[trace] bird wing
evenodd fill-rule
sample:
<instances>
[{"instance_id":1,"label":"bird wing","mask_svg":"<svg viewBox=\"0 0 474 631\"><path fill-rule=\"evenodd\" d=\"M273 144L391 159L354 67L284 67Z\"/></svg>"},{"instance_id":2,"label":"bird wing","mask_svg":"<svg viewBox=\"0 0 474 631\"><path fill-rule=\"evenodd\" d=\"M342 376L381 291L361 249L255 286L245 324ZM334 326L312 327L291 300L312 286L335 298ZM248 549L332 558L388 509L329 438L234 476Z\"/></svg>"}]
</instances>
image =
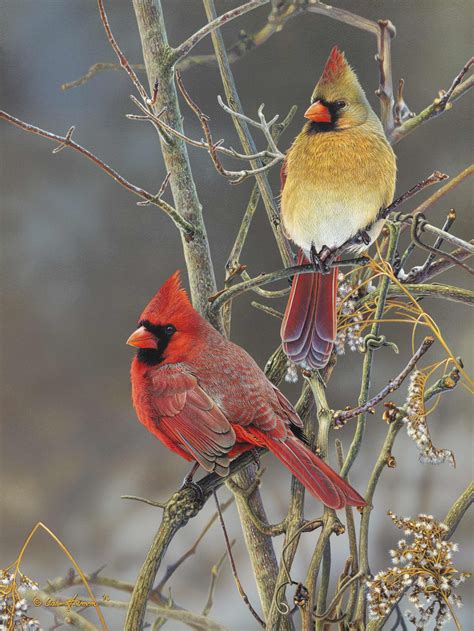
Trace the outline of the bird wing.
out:
<instances>
[{"instance_id":1,"label":"bird wing","mask_svg":"<svg viewBox=\"0 0 474 631\"><path fill-rule=\"evenodd\" d=\"M153 377L152 406L157 417L160 430L169 438L176 441L207 471L213 471L223 476L228 473L229 461L228 453L235 444L235 433L230 423L210 396L200 387L197 378L184 370L164 367L156 371Z\"/></svg>"}]
</instances>

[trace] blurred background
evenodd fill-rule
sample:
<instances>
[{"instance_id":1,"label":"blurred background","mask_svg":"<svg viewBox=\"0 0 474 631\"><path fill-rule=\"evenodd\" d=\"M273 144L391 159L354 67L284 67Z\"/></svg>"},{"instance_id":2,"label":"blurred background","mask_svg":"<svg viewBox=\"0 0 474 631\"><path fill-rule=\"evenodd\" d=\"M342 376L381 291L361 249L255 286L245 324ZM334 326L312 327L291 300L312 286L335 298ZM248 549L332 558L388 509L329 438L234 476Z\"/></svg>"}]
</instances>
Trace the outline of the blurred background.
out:
<instances>
[{"instance_id":1,"label":"blurred background","mask_svg":"<svg viewBox=\"0 0 474 631\"><path fill-rule=\"evenodd\" d=\"M135 198L82 157L67 150L52 156L53 144L1 122L2 249L1 346L1 420L0 568L14 561L27 533L40 519L65 542L87 573L106 563L104 573L133 583L160 521L160 510L119 498L125 493L164 500L179 486L189 464L166 451L137 421L130 401L129 366L133 352L125 343L144 305L168 276L184 264L176 229L156 207L137 207ZM133 88L124 72L103 72L81 87L62 92L60 85L82 76L93 62L116 60L108 44L93 0L3 0L0 7L2 109L59 135L75 124L75 138L136 184L155 192L165 175L158 140L152 126L124 118L135 109L129 98ZM234 64L235 78L246 113L252 117L263 101L268 116L285 115L294 103L299 108L292 125L279 142L285 150L303 123L302 114L331 47L339 43L357 72L371 102L377 109L375 43L367 34L319 15L304 15L289 22L284 30ZM386 515L388 509L405 516L428 511L441 520L472 474L472 406L467 392L462 387L444 397L429 420L434 444L454 451L457 467L420 465L416 447L402 430L394 448L398 468L386 470L376 493L369 558L373 573L389 565L388 551L401 536ZM407 103L418 112L449 84L472 53L472 8L466 0L337 1L337 5L372 19L390 18L399 33L393 44L394 80L404 76ZM471 162L472 100L466 95L447 114L427 124L396 146L399 164L398 194L437 169L454 176ZM219 288L223 281L225 264L253 184L250 179L235 188L216 173L206 153L190 149L190 157L208 231ZM171 579L172 595L179 604L200 612L206 599L211 568L224 551L223 536L217 524L190 561ZM250 307L251 295L235 301L232 337L255 357L262 367L278 342L278 321ZM215 101L223 91L216 67L195 67L184 76L188 91L210 117L214 136L239 147L231 122ZM426 299L423 304L443 330L447 343L471 370L471 314L465 306ZM252 275L281 267L264 210L260 204L242 260ZM238 596L227 562L219 580L212 617L232 628L247 631L256 626ZM386 324L383 333L400 345L400 356L385 348L375 356L373 393L404 366L411 352L411 327ZM356 402L363 356L351 352L339 361L328 389L329 404L336 409ZM206 22L199 0L171 0L163 2L170 43L179 43ZM66 573L69 563L45 536L40 534L25 557L24 571L39 582ZM140 43L131 2L107 2L110 24L130 62L142 62ZM279 520L287 507L290 478L281 465L266 457L262 491L270 519ZM387 430L379 411L369 418L363 450L351 473L352 484L362 491ZM454 232L468 239L472 233L470 184L466 181L432 210L429 218L440 224L451 207L458 212ZM230 536L237 539L235 553L241 579L255 606L258 600L234 506L225 515ZM176 536L165 561L172 562L192 543L214 510L211 503ZM265 6L224 27L225 42L232 44L242 28L251 33L264 24L269 9ZM303 579L317 535L304 534L292 575L295 580ZM468 519L453 537L462 544L457 566L468 571ZM333 540L333 566L339 570L348 554L346 538ZM202 132L188 108L182 107L187 134L200 139ZM465 286L469 280L463 271L445 274L445 281ZM122 614L105 610L111 630L122 628ZM322 509L309 498L306 517L316 517ZM231 0L218 0L219 14L241 3ZM464 589L463 621L469 621L469 588ZM354 425L337 434L348 445ZM299 388L284 386L285 392L295 402ZM211 52L210 40L205 40L194 52ZM402 403L407 391L404 386L393 399ZM431 351L429 363L443 356L440 350ZM278 196L278 170L270 176ZM222 501L229 495L224 488L219 494ZM265 139L254 135L260 149Z\"/></svg>"}]
</instances>

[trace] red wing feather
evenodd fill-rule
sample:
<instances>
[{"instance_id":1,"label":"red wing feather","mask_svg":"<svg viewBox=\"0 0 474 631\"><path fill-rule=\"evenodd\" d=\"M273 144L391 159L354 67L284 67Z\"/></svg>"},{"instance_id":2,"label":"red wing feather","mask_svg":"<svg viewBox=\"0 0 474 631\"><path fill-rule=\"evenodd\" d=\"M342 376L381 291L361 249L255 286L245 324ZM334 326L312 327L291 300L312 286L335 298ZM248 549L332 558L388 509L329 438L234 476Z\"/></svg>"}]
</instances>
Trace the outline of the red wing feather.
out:
<instances>
[{"instance_id":1,"label":"red wing feather","mask_svg":"<svg viewBox=\"0 0 474 631\"><path fill-rule=\"evenodd\" d=\"M189 452L204 469L223 475L228 473L229 460L228 453L235 444L235 434L231 425L222 412L199 385L195 377L183 371L165 367L155 372L153 379L152 403L156 416L157 424L161 432L179 443L185 451Z\"/></svg>"}]
</instances>

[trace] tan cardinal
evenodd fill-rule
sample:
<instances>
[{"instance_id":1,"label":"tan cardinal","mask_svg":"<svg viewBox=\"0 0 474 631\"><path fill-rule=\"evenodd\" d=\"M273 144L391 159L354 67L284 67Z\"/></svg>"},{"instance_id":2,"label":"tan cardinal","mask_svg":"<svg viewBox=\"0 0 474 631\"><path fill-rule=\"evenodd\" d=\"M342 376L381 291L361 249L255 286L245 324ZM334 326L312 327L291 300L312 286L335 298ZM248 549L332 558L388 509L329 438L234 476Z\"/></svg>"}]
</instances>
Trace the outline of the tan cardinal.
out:
<instances>
[{"instance_id":1,"label":"tan cardinal","mask_svg":"<svg viewBox=\"0 0 474 631\"><path fill-rule=\"evenodd\" d=\"M285 232L300 249L297 263L318 262L318 254L331 252L359 233L363 238L362 245L354 246L353 250L363 249L376 239L382 229L383 221L375 221L379 210L391 203L394 194L396 175L396 158L386 138L381 122L371 107L356 75L347 62L343 53L336 46L331 52L321 77L314 90L310 106L304 114L308 120L290 148L282 170L281 214ZM328 361L336 336L336 316L337 268L333 267L326 273L303 274L295 276L281 329L283 348L290 359L308 369L323 368Z\"/></svg>"}]
</instances>

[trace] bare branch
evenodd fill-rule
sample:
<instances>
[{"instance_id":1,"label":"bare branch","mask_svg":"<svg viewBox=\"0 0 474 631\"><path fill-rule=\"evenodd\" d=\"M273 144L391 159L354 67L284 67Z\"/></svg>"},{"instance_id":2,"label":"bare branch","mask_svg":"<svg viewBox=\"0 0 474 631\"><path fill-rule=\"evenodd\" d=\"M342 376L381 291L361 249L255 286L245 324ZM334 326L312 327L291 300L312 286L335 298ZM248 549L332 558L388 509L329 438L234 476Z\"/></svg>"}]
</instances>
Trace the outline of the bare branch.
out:
<instances>
[{"instance_id":1,"label":"bare branch","mask_svg":"<svg viewBox=\"0 0 474 631\"><path fill-rule=\"evenodd\" d=\"M318 270L311 264L297 265L272 272L259 274L259 276L242 282L227 289L222 290L208 299L211 304L210 308L212 312L217 313L225 303L243 293L247 291L266 284L290 277L296 274L307 273L313 273ZM337 261L330 264L332 266L344 267L355 266L367 263L368 259L364 257L359 257L355 259L349 259L342 261Z\"/></svg>"},{"instance_id":2,"label":"bare branch","mask_svg":"<svg viewBox=\"0 0 474 631\"><path fill-rule=\"evenodd\" d=\"M276 121L277 116L268 124L263 116L259 125L267 138L267 131L272 143L269 142L269 149L252 155L240 154L231 149L227 149L221 146L223 141L214 144L209 125L209 117L202 112L198 105L194 102L185 88L180 73L176 72L178 86L186 102L196 115L200 122L207 141L198 143L186 137L184 139L195 146L201 146L206 148L217 171L222 175L230 179L231 184L237 184L251 176L271 169L275 165L284 159L284 154L278 151L271 132L271 127ZM256 169L252 169L236 171L230 171L224 168L218 157L217 152L219 150L235 158L252 160L258 158L270 158L272 159ZM222 101L218 96L219 104L223 105Z\"/></svg>"},{"instance_id":3,"label":"bare branch","mask_svg":"<svg viewBox=\"0 0 474 631\"><path fill-rule=\"evenodd\" d=\"M223 563L228 556L228 552L226 550L215 565L211 568L211 579L209 587L208 597L205 605L203 609L202 615L207 616L210 612L213 606L214 594L221 567ZM234 545L236 541L234 538L230 544L231 550Z\"/></svg>"},{"instance_id":4,"label":"bare branch","mask_svg":"<svg viewBox=\"0 0 474 631\"><path fill-rule=\"evenodd\" d=\"M389 206L380 210L377 216L377 219L382 219L387 217L400 206L426 188L434 184L449 178L449 176L436 170L427 178L419 182L392 202ZM453 179L450 184L454 181Z\"/></svg>"},{"instance_id":5,"label":"bare branch","mask_svg":"<svg viewBox=\"0 0 474 631\"><path fill-rule=\"evenodd\" d=\"M215 31L227 23L249 11L269 2L269 0L252 0L240 6L225 13L209 22L180 45L172 51L172 63L175 64L189 53L191 49L209 34Z\"/></svg>"},{"instance_id":6,"label":"bare branch","mask_svg":"<svg viewBox=\"0 0 474 631\"><path fill-rule=\"evenodd\" d=\"M422 283L430 280L441 273L450 269L454 266L454 263L444 258L436 259L426 270L416 270L412 277L410 270L408 281L415 283ZM470 257L470 254L466 252L464 248L455 250L451 253L458 261L462 261ZM469 242L474 245L474 239Z\"/></svg>"},{"instance_id":7,"label":"bare branch","mask_svg":"<svg viewBox=\"0 0 474 631\"><path fill-rule=\"evenodd\" d=\"M201 532L194 543L186 552L181 555L177 561L167 567L166 572L156 588L154 589L152 593L156 591L160 593L162 592L167 582L180 566L190 557L194 555L200 543L218 518L218 513L216 512L210 519ZM224 503L221 508L223 513L234 500L232 497Z\"/></svg>"},{"instance_id":8,"label":"bare branch","mask_svg":"<svg viewBox=\"0 0 474 631\"><path fill-rule=\"evenodd\" d=\"M178 610L165 606L150 605L146 603L146 611L152 615L183 623L195 629L205 631L231 631L228 627L210 619L209 617L194 613L187 610ZM99 599L97 604L101 607L108 607L123 610L129 609L130 604L129 602ZM132 631L137 631L137 626ZM128 631L128 626L124 629Z\"/></svg>"},{"instance_id":9,"label":"bare branch","mask_svg":"<svg viewBox=\"0 0 474 631\"><path fill-rule=\"evenodd\" d=\"M103 71L110 70L122 70L124 67L117 63L102 62L98 62L93 64L83 76L75 80L68 82L62 84L60 90L65 91L83 85L96 75ZM130 67L135 70L144 70L144 64L131 64Z\"/></svg>"},{"instance_id":10,"label":"bare branch","mask_svg":"<svg viewBox=\"0 0 474 631\"><path fill-rule=\"evenodd\" d=\"M348 420L366 412L373 413L372 408L386 398L390 394L399 388L405 379L414 368L419 360L429 349L435 341L433 337L426 337L420 346L409 361L403 370L382 389L379 393L367 400L364 404L348 410L334 412L333 421L335 427L339 428L344 426ZM473 301L474 299L474 291L473 293Z\"/></svg>"},{"instance_id":11,"label":"bare branch","mask_svg":"<svg viewBox=\"0 0 474 631\"><path fill-rule=\"evenodd\" d=\"M393 130L389 138L392 144L395 144L410 134L422 124L438 116L451 109L453 102L468 92L474 85L474 75L462 82L465 75L473 64L474 60L471 58L455 78L447 92L442 91L438 97L428 106L418 114L407 120Z\"/></svg>"},{"instance_id":12,"label":"bare branch","mask_svg":"<svg viewBox=\"0 0 474 631\"><path fill-rule=\"evenodd\" d=\"M75 127L70 128L65 136L61 136L42 129L25 122L3 111L0 111L0 118L26 131L40 136L59 144L52 152L57 153L67 147L71 148L84 156L105 172L124 188L164 211L170 217L177 227L187 238L191 239L194 233L194 227L187 221L170 205L162 199L160 195L154 195L131 183L124 178L116 171L91 152L72 140L72 134Z\"/></svg>"},{"instance_id":13,"label":"bare branch","mask_svg":"<svg viewBox=\"0 0 474 631\"><path fill-rule=\"evenodd\" d=\"M101 20L103 25L109 42L117 56L120 65L128 74L133 84L134 84L142 99L146 103L148 100L148 94L140 81L133 68L122 51L121 50L116 41L111 30L102 0L97 0Z\"/></svg>"},{"instance_id":14,"label":"bare branch","mask_svg":"<svg viewBox=\"0 0 474 631\"><path fill-rule=\"evenodd\" d=\"M246 53L262 45L274 34L282 30L288 20L305 11L305 7L297 1L289 1L274 6L268 16L266 23L258 30L251 34L241 31L237 40L229 47L227 55L230 63L242 58ZM100 72L110 70L122 70L122 66L118 63L99 62L92 65L83 76L73 81L62 84L60 89L63 91L83 85ZM189 55L179 60L175 67L183 73L197 65L212 66L218 64L215 54L202 55ZM130 64L132 69L138 71L146 70L144 64Z\"/></svg>"},{"instance_id":15,"label":"bare branch","mask_svg":"<svg viewBox=\"0 0 474 631\"><path fill-rule=\"evenodd\" d=\"M227 550L227 552L230 562L235 582L243 601L256 621L259 623L262 628L265 628L265 622L260 617L253 607L239 579L231 548L232 548L225 525L219 502L217 496L215 489L213 492L219 518L223 532Z\"/></svg>"},{"instance_id":16,"label":"bare branch","mask_svg":"<svg viewBox=\"0 0 474 631\"><path fill-rule=\"evenodd\" d=\"M454 533L461 520L465 513L474 501L474 482L471 482L465 490L453 504L443 522L449 527L449 529L445 536L446 539L450 539Z\"/></svg>"}]
</instances>

